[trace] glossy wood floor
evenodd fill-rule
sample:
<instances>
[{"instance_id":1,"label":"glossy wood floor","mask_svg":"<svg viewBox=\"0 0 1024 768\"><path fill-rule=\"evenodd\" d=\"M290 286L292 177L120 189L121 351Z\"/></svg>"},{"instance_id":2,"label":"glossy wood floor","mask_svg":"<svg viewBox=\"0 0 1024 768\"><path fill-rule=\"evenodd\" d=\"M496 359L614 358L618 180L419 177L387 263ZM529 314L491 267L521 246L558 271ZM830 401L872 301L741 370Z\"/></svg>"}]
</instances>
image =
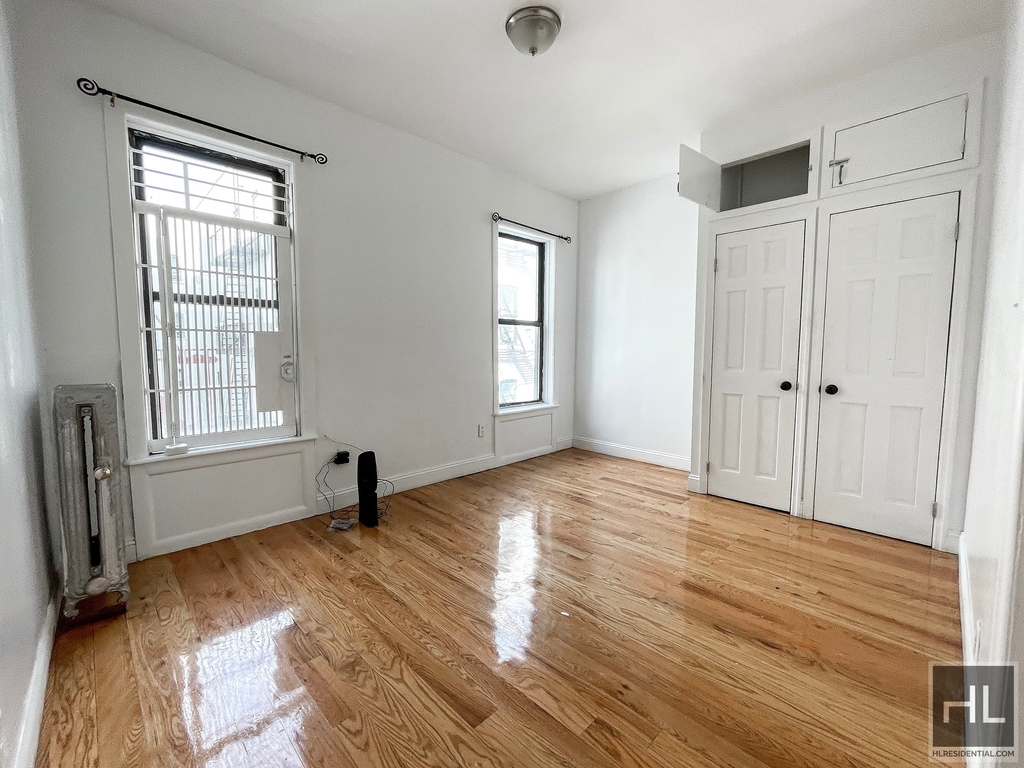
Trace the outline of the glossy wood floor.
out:
<instances>
[{"instance_id":1,"label":"glossy wood floor","mask_svg":"<svg viewBox=\"0 0 1024 768\"><path fill-rule=\"evenodd\" d=\"M38 766L111 767L119 766L576 766L710 767L889 766L926 765L928 661L960 659L955 558L931 550L721 500L686 496L684 473L572 450L398 495L379 529L328 532L321 518L298 522L133 565L128 616L74 630L58 638L52 662Z\"/></svg>"}]
</instances>

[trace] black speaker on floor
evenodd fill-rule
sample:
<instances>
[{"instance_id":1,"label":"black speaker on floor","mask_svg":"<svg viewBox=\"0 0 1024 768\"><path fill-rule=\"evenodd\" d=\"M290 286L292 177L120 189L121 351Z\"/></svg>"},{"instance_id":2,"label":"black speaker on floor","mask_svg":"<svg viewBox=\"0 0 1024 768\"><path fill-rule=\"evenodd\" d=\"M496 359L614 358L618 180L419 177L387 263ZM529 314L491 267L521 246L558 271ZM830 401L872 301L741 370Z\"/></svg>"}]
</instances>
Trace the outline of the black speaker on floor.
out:
<instances>
[{"instance_id":1,"label":"black speaker on floor","mask_svg":"<svg viewBox=\"0 0 1024 768\"><path fill-rule=\"evenodd\" d=\"M377 496L378 475L374 451L367 451L359 454L357 461L358 518L360 523L369 527L376 527L378 523Z\"/></svg>"}]
</instances>

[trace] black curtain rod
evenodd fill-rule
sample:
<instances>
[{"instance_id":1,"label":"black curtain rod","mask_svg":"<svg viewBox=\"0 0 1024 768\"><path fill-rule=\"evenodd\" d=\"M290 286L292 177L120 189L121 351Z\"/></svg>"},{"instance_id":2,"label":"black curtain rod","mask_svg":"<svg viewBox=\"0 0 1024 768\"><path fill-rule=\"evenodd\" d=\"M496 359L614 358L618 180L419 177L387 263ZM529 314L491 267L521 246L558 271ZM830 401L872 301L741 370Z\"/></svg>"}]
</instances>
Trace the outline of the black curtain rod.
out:
<instances>
[{"instance_id":1,"label":"black curtain rod","mask_svg":"<svg viewBox=\"0 0 1024 768\"><path fill-rule=\"evenodd\" d=\"M494 222L499 222L503 221L560 239L568 243L572 242L571 236L565 236L554 233L502 217L498 212L494 212L491 217Z\"/></svg>"},{"instance_id":2,"label":"black curtain rod","mask_svg":"<svg viewBox=\"0 0 1024 768\"><path fill-rule=\"evenodd\" d=\"M325 164L329 161L324 153L312 153L299 150L238 131L147 102L117 93L101 87L93 80L84 77L77 80L77 86L85 95L104 95L110 97L111 105L118 99L142 106L236 136L280 149L299 155L300 161L304 161L305 157L309 157L319 164Z\"/></svg>"}]
</instances>

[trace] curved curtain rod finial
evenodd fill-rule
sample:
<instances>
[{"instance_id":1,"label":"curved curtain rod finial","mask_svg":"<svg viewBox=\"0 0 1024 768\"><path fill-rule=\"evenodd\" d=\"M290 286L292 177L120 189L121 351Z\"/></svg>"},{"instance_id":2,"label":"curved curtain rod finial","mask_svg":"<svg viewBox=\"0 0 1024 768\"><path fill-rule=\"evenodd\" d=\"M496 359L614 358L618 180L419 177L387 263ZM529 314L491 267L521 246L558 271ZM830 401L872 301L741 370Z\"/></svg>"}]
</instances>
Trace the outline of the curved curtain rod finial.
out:
<instances>
[{"instance_id":1,"label":"curved curtain rod finial","mask_svg":"<svg viewBox=\"0 0 1024 768\"><path fill-rule=\"evenodd\" d=\"M501 216L498 212L494 212L491 217L492 221L497 222L504 221L522 227L563 240L570 245L573 239L569 236L561 235L515 221Z\"/></svg>"},{"instance_id":2,"label":"curved curtain rod finial","mask_svg":"<svg viewBox=\"0 0 1024 768\"><path fill-rule=\"evenodd\" d=\"M117 99L128 102L220 131L248 140L274 147L300 156L300 163L307 156L311 157L318 165L324 165L329 161L325 153L310 153L248 134L207 121L148 102L120 94L101 87L91 78L82 77L75 82L81 92L90 96L101 94L109 96L111 105L115 105Z\"/></svg>"},{"instance_id":3,"label":"curved curtain rod finial","mask_svg":"<svg viewBox=\"0 0 1024 768\"><path fill-rule=\"evenodd\" d=\"M83 77L78 79L76 84L80 91L87 95L97 95L100 91L98 84L94 81L88 78Z\"/></svg>"}]
</instances>

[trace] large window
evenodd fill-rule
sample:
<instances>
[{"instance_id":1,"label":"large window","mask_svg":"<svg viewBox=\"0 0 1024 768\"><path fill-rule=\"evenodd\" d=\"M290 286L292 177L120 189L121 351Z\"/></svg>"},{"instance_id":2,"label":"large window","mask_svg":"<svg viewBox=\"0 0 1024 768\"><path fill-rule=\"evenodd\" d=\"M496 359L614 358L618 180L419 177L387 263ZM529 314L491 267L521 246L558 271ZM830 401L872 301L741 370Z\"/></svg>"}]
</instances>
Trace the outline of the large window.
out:
<instances>
[{"instance_id":1,"label":"large window","mask_svg":"<svg viewBox=\"0 0 1024 768\"><path fill-rule=\"evenodd\" d=\"M134 130L129 133L135 221L139 314L150 450L158 453L173 441L204 446L295 434L292 274L287 184L282 170L223 153Z\"/></svg>"},{"instance_id":2,"label":"large window","mask_svg":"<svg viewBox=\"0 0 1024 768\"><path fill-rule=\"evenodd\" d=\"M545 244L501 231L498 237L497 279L498 284L498 401L500 406L522 405L542 402L544 398L543 383L543 371L545 328L544 284L545 280Z\"/></svg>"}]
</instances>

